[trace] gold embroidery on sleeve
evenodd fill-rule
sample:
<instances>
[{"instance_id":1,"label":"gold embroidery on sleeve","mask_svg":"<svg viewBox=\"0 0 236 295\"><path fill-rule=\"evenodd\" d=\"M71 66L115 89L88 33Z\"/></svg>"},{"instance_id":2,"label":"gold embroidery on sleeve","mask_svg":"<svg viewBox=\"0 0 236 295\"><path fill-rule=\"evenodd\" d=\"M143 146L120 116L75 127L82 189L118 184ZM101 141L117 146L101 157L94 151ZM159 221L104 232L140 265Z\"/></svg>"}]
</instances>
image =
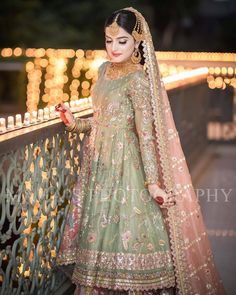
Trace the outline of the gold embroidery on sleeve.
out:
<instances>
[{"instance_id":1,"label":"gold embroidery on sleeve","mask_svg":"<svg viewBox=\"0 0 236 295\"><path fill-rule=\"evenodd\" d=\"M131 80L129 89L128 94L132 102L135 114L135 123L137 131L139 138L140 147L146 178L146 183L158 183L158 164L156 154L156 150L154 140L153 131L152 108L151 108L149 83L143 71L138 71Z\"/></svg>"}]
</instances>

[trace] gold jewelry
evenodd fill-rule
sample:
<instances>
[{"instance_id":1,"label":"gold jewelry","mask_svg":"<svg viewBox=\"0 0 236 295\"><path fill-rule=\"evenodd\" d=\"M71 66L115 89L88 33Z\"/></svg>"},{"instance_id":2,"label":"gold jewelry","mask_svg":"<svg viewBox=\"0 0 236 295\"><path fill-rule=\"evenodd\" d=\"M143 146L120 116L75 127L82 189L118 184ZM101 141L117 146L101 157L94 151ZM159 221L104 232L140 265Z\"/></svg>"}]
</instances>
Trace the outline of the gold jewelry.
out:
<instances>
[{"instance_id":1,"label":"gold jewelry","mask_svg":"<svg viewBox=\"0 0 236 295\"><path fill-rule=\"evenodd\" d=\"M136 10L128 8L123 9L126 10L131 11L135 14L136 20L136 21L135 25L131 34L134 38L135 40L139 42L143 40L144 36L143 31L142 19L136 11Z\"/></svg>"},{"instance_id":2,"label":"gold jewelry","mask_svg":"<svg viewBox=\"0 0 236 295\"><path fill-rule=\"evenodd\" d=\"M134 13L136 18L136 22L132 32L131 34L134 38L135 40L139 42L143 40L143 33L142 22L138 14L136 13ZM113 35L111 36L116 36L118 34L120 26L118 25L117 20L119 16L119 13L118 13L115 18L112 24L107 27L109 34Z\"/></svg>"},{"instance_id":3,"label":"gold jewelry","mask_svg":"<svg viewBox=\"0 0 236 295\"><path fill-rule=\"evenodd\" d=\"M133 54L132 52L131 58L132 62L136 64L140 63L141 59L141 55L140 51L136 48L135 47Z\"/></svg>"},{"instance_id":4,"label":"gold jewelry","mask_svg":"<svg viewBox=\"0 0 236 295\"><path fill-rule=\"evenodd\" d=\"M65 129L70 132L75 133L89 133L91 130L91 125L92 123L90 118L86 118L82 119L80 118L76 118L68 125L66 125Z\"/></svg>"},{"instance_id":5,"label":"gold jewelry","mask_svg":"<svg viewBox=\"0 0 236 295\"><path fill-rule=\"evenodd\" d=\"M110 35L115 36L118 34L120 26L119 28L119 26L117 22L117 21L119 14L117 14L112 24L107 27L107 29Z\"/></svg>"},{"instance_id":6,"label":"gold jewelry","mask_svg":"<svg viewBox=\"0 0 236 295\"><path fill-rule=\"evenodd\" d=\"M105 78L111 80L117 79L128 75L129 74L138 70L142 69L142 65L133 63L131 59L128 60L123 62L116 63L114 62L110 62L107 67L105 73Z\"/></svg>"},{"instance_id":7,"label":"gold jewelry","mask_svg":"<svg viewBox=\"0 0 236 295\"><path fill-rule=\"evenodd\" d=\"M65 129L70 132L73 132L74 128L75 130L76 125L76 121L74 118L70 124L65 126Z\"/></svg>"},{"instance_id":8,"label":"gold jewelry","mask_svg":"<svg viewBox=\"0 0 236 295\"><path fill-rule=\"evenodd\" d=\"M133 36L135 40L139 42L143 40L143 34L142 23L140 19L137 14L135 14L136 18L136 23L132 32L132 36Z\"/></svg>"}]
</instances>

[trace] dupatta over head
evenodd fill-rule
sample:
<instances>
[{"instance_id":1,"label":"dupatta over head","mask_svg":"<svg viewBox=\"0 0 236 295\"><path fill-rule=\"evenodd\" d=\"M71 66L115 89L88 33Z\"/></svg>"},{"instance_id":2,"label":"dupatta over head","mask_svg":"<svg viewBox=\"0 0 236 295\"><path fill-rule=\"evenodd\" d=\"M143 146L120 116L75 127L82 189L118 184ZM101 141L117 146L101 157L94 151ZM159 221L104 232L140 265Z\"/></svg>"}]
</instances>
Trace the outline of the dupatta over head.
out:
<instances>
[{"instance_id":1,"label":"dupatta over head","mask_svg":"<svg viewBox=\"0 0 236 295\"><path fill-rule=\"evenodd\" d=\"M175 269L177 293L179 295L222 295L226 294L224 287L214 263L214 260L199 204L195 194L188 168L181 145L178 133L176 129L166 90L162 81L148 24L140 12L131 7L128 7L123 10L128 10L134 13L141 26L141 40L143 47L145 61L144 66L150 84L151 94L150 98L153 112L154 131L157 150L157 158L161 168L160 185L168 194L172 194L175 198L176 204L168 209L162 209L164 217L166 221L170 239L173 261Z\"/></svg>"}]
</instances>

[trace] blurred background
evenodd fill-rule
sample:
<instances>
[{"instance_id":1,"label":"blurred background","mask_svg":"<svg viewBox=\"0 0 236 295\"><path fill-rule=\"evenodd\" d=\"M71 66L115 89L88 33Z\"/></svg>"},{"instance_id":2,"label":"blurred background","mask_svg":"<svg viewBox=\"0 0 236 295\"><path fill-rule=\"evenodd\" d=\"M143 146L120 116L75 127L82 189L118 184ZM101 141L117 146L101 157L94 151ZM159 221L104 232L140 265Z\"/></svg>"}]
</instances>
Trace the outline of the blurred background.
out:
<instances>
[{"instance_id":1,"label":"blurred background","mask_svg":"<svg viewBox=\"0 0 236 295\"><path fill-rule=\"evenodd\" d=\"M69 138L64 138L64 130L54 111L54 105L61 101L66 102L72 109L75 114L84 109L89 111L84 115L91 116L91 103L90 90L96 81L98 66L107 59L104 43L104 21L115 10L132 5L144 15L150 27L162 75L166 85L176 125L191 174L195 190L201 206L207 230L209 235L217 266L229 295L236 295L235 275L236 271L236 200L236 23L236 0L147 0L143 1L103 0L29 0L2 0L0 4L0 163L1 205L3 237L1 241L1 258L6 261L0 266L0 289L23 290L20 280L6 279L2 274L7 272L14 243L24 235L31 235L33 228L37 228L40 235L31 242L35 250L39 240L51 254L49 261L55 259L57 236L45 239L45 228L41 231L43 222L53 222L58 215L52 209L46 216L39 209L42 203L38 202L37 209L29 207L35 220L20 233L12 234L13 223L21 224L16 213L13 222L10 213L4 214L7 206L13 211L14 204L23 202L14 200L14 193L19 192L35 195L35 185L39 183L38 176L44 173L44 181L53 179L52 164L57 171L62 183L67 183L64 178L69 168L74 178L77 167L73 166L79 157L77 147L81 143L79 139L75 145L69 145ZM51 265L47 270L49 274L42 273L38 274L48 284L53 282L50 288L45 285L37 286L43 293L37 294L72 294L73 288L66 278L59 274L52 280ZM60 148L66 141L71 160L65 165L59 161L53 164L49 161L53 150L64 158L64 153ZM34 285L31 280L30 273L21 262L21 266L14 266L30 287ZM27 170L25 165L19 166L19 151L22 152L23 163L31 161L30 174L24 188L21 184ZM38 160L39 151L44 151L42 158L49 163L50 169L43 166L35 174L33 167ZM31 253L28 258L31 264L33 256L40 260L39 265L44 265L43 258ZM11 192L11 203L6 196L6 190ZM22 250L26 251L28 243L22 242ZM41 199L51 199L51 191ZM12 253L22 258L26 256L17 253ZM54 144L63 137L63 143ZM59 187L56 199L62 193ZM54 222L54 227L58 226L59 222ZM25 210L23 216L28 216Z\"/></svg>"},{"instance_id":2,"label":"blurred background","mask_svg":"<svg viewBox=\"0 0 236 295\"><path fill-rule=\"evenodd\" d=\"M236 41L236 19L236 0L183 0L179 1L169 0L128 1L84 0L71 0L67 1L61 0L33 0L29 1L21 0L2 0L0 8L0 48L50 48L95 49L104 49L104 33L103 28L106 17L113 11L128 6L134 6L144 14L150 26L156 51L175 51L234 52ZM21 108L25 109L27 77L23 64L26 58L17 58L13 56L4 59L0 54L0 105L11 104L11 108L6 108L15 114L14 105Z\"/></svg>"},{"instance_id":3,"label":"blurred background","mask_svg":"<svg viewBox=\"0 0 236 295\"><path fill-rule=\"evenodd\" d=\"M68 0L70 1L54 0L49 1L37 0L26 1L22 0L12 0L8 1L1 1L1 32L0 36L1 47L39 47L97 49L104 49L103 30L104 22L107 16L115 10L128 6L133 6L143 12L150 25L157 50L180 51L196 51L233 52L235 49L236 38L235 34L236 26L235 20L236 4L234 0L194 0L190 1L184 0L178 1L168 0L129 1L115 0L111 2L103 0L98 0L95 2L91 0L84 1Z\"/></svg>"}]
</instances>

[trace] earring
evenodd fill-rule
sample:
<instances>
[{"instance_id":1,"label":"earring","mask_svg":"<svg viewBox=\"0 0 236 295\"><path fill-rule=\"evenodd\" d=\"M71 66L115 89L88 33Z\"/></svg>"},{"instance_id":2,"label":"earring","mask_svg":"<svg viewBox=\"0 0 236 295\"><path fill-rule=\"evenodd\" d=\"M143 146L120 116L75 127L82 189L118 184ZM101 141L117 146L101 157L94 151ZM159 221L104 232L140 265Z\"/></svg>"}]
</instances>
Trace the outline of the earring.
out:
<instances>
[{"instance_id":1,"label":"earring","mask_svg":"<svg viewBox=\"0 0 236 295\"><path fill-rule=\"evenodd\" d=\"M134 51L131 56L131 59L133 63L140 63L141 59L141 55L140 51L136 48L135 47Z\"/></svg>"}]
</instances>

